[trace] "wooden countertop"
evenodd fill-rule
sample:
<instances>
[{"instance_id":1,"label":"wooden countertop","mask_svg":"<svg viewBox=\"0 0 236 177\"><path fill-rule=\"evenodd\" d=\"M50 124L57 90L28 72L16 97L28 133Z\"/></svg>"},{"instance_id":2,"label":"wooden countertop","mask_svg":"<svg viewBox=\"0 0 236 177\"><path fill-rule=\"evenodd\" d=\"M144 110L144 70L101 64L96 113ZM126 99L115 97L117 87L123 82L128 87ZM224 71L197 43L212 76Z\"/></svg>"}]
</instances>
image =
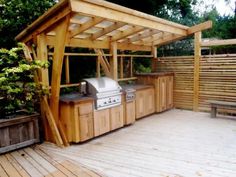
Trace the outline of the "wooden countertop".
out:
<instances>
[{"instance_id":1,"label":"wooden countertop","mask_svg":"<svg viewBox=\"0 0 236 177\"><path fill-rule=\"evenodd\" d=\"M149 85L137 84L128 84L126 85L121 85L122 89L123 90L131 88L131 89L140 90L144 89L153 88L154 86L153 85Z\"/></svg>"},{"instance_id":2,"label":"wooden countertop","mask_svg":"<svg viewBox=\"0 0 236 177\"><path fill-rule=\"evenodd\" d=\"M153 77L166 76L172 76L175 74L172 72L156 72L154 73L137 73L136 76L149 76Z\"/></svg>"},{"instance_id":3,"label":"wooden countertop","mask_svg":"<svg viewBox=\"0 0 236 177\"><path fill-rule=\"evenodd\" d=\"M67 103L67 104L74 103L84 102L88 101L92 101L95 99L91 96L84 96L78 93L74 93L70 94L67 94L60 96L60 102Z\"/></svg>"}]
</instances>

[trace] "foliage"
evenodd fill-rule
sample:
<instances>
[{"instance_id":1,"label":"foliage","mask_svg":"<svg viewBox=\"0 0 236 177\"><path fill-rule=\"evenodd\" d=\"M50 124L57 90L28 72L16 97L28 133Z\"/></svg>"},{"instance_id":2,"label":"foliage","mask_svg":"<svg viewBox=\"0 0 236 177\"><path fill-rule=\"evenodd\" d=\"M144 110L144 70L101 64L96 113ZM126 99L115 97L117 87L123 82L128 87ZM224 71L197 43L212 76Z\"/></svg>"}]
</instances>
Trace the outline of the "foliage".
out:
<instances>
[{"instance_id":1,"label":"foliage","mask_svg":"<svg viewBox=\"0 0 236 177\"><path fill-rule=\"evenodd\" d=\"M6 48L10 49L12 47L16 45L16 43L14 39L14 37L18 34L25 28L29 25L55 3L55 0L4 0L0 0L0 13L1 11L0 20L0 34L1 38L0 43L0 48Z\"/></svg>"},{"instance_id":2,"label":"foliage","mask_svg":"<svg viewBox=\"0 0 236 177\"><path fill-rule=\"evenodd\" d=\"M11 114L17 111L17 110L24 109L31 113L35 110L35 106L39 101L41 95L46 94L46 89L40 84L35 83L33 79L34 79L34 73L39 69L48 67L48 63L37 60L33 61L29 61L25 59L21 43L17 48L13 48L10 50L4 49L0 49L0 91L1 89L0 96L0 115L1 117L5 115Z\"/></svg>"}]
</instances>

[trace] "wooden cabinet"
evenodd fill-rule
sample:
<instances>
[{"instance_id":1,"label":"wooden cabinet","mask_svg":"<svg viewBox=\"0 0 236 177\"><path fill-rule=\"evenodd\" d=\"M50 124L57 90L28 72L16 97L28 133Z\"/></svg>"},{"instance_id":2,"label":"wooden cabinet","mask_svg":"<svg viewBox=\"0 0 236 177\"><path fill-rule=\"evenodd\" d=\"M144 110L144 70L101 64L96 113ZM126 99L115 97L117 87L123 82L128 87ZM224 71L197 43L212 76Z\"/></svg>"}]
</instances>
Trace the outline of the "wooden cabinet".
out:
<instances>
[{"instance_id":1,"label":"wooden cabinet","mask_svg":"<svg viewBox=\"0 0 236 177\"><path fill-rule=\"evenodd\" d=\"M70 102L60 102L60 121L64 129L69 142L73 142L77 143L80 142L85 141L94 137L93 118L93 102L92 100L90 101L84 101L76 103Z\"/></svg>"},{"instance_id":2,"label":"wooden cabinet","mask_svg":"<svg viewBox=\"0 0 236 177\"><path fill-rule=\"evenodd\" d=\"M166 78L164 75L163 77L159 77L157 81L156 81L158 85L157 86L156 91L157 91L156 95L157 93L157 97L156 99L158 100L156 106L156 108L157 112L161 112L165 110L166 110L167 92L166 87L167 81L166 83Z\"/></svg>"},{"instance_id":3,"label":"wooden cabinet","mask_svg":"<svg viewBox=\"0 0 236 177\"><path fill-rule=\"evenodd\" d=\"M136 111L135 106L135 99L134 101L128 102L127 101L124 105L124 124L126 125L133 124L135 121L135 109Z\"/></svg>"},{"instance_id":4,"label":"wooden cabinet","mask_svg":"<svg viewBox=\"0 0 236 177\"><path fill-rule=\"evenodd\" d=\"M155 86L156 94L156 112L162 112L166 110L171 109L173 106L173 76L163 76L161 77L157 77L159 78L155 80L156 88Z\"/></svg>"},{"instance_id":5,"label":"wooden cabinet","mask_svg":"<svg viewBox=\"0 0 236 177\"><path fill-rule=\"evenodd\" d=\"M138 119L147 115L154 113L155 109L154 96L154 88L146 88L148 89L137 90L136 93L136 102L135 100L136 108L136 119Z\"/></svg>"},{"instance_id":6,"label":"wooden cabinet","mask_svg":"<svg viewBox=\"0 0 236 177\"><path fill-rule=\"evenodd\" d=\"M154 92L154 88L149 88L151 89L147 89L145 93L145 106L144 104L145 110L145 115L147 115L151 114L155 112L155 105Z\"/></svg>"},{"instance_id":7,"label":"wooden cabinet","mask_svg":"<svg viewBox=\"0 0 236 177\"><path fill-rule=\"evenodd\" d=\"M154 93L155 95L155 112L162 112L169 109L173 108L173 73L151 73L149 74L143 74L137 75L138 77L138 83L143 84L153 84L155 89Z\"/></svg>"},{"instance_id":8,"label":"wooden cabinet","mask_svg":"<svg viewBox=\"0 0 236 177\"><path fill-rule=\"evenodd\" d=\"M103 109L105 110L94 111L94 136L97 136L101 135L110 131L110 109Z\"/></svg>"},{"instance_id":9,"label":"wooden cabinet","mask_svg":"<svg viewBox=\"0 0 236 177\"><path fill-rule=\"evenodd\" d=\"M118 106L110 108L110 126L111 130L114 130L120 128L124 126L124 122L123 109L123 105L119 105L121 106Z\"/></svg>"}]
</instances>

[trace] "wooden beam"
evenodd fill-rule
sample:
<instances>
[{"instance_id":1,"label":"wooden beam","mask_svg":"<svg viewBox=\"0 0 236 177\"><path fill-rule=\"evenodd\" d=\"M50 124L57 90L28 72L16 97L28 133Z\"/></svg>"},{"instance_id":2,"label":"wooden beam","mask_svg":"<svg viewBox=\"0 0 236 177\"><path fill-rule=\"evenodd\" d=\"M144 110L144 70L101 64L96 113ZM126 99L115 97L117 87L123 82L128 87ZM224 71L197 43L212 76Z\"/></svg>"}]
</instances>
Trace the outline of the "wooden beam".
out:
<instances>
[{"instance_id":1,"label":"wooden beam","mask_svg":"<svg viewBox=\"0 0 236 177\"><path fill-rule=\"evenodd\" d=\"M111 77L112 73L111 75L111 69L110 65L107 60L105 56L104 57L104 52L100 49L95 49L95 51L98 55L98 60L101 65L103 70L104 70L105 74L107 77ZM100 70L100 68L98 68L96 69ZM98 67L98 65L96 66Z\"/></svg>"},{"instance_id":2,"label":"wooden beam","mask_svg":"<svg viewBox=\"0 0 236 177\"><path fill-rule=\"evenodd\" d=\"M152 72L155 72L157 70L156 65L157 67L157 62L156 64L157 60L156 62L157 54L157 47L153 46L152 49L152 53L153 57L151 62L151 66Z\"/></svg>"},{"instance_id":3,"label":"wooden beam","mask_svg":"<svg viewBox=\"0 0 236 177\"><path fill-rule=\"evenodd\" d=\"M118 81L124 81L135 80L139 79L136 77L129 77L131 78L126 78L118 79Z\"/></svg>"},{"instance_id":4,"label":"wooden beam","mask_svg":"<svg viewBox=\"0 0 236 177\"><path fill-rule=\"evenodd\" d=\"M191 27L188 29L188 34L185 36L171 34L167 36L160 40L155 41L153 44L154 45L155 45L159 46L168 44L178 40L184 39L186 37L193 34L195 32L208 29L212 27L212 22L210 21L208 21Z\"/></svg>"},{"instance_id":5,"label":"wooden beam","mask_svg":"<svg viewBox=\"0 0 236 177\"><path fill-rule=\"evenodd\" d=\"M129 57L144 58L151 58L154 56L152 55L143 55L139 54L141 55L135 54L119 54L116 56L121 57ZM94 57L95 56L99 56L99 54L95 53L64 53L64 56L90 56ZM104 54L102 55L107 57L109 56L112 56L112 54ZM49 53L49 55L53 55L53 53Z\"/></svg>"},{"instance_id":6,"label":"wooden beam","mask_svg":"<svg viewBox=\"0 0 236 177\"><path fill-rule=\"evenodd\" d=\"M72 38L71 40L67 39L66 44L64 44L68 47L73 47L90 48L104 49L108 49L110 48L110 44L109 41L93 41L85 39L80 39ZM144 51L151 51L151 46L146 46L131 44L118 44L118 49L123 50L127 50ZM55 36L47 36L47 44L53 46L55 45Z\"/></svg>"},{"instance_id":7,"label":"wooden beam","mask_svg":"<svg viewBox=\"0 0 236 177\"><path fill-rule=\"evenodd\" d=\"M118 58L121 60L119 60L120 62L120 79L124 78L124 70L123 61L124 61L123 57Z\"/></svg>"},{"instance_id":8,"label":"wooden beam","mask_svg":"<svg viewBox=\"0 0 236 177\"><path fill-rule=\"evenodd\" d=\"M212 21L207 21L202 23L201 23L191 27L186 31L188 31L188 35L194 34L194 33L205 30L212 28Z\"/></svg>"},{"instance_id":9,"label":"wooden beam","mask_svg":"<svg viewBox=\"0 0 236 177\"><path fill-rule=\"evenodd\" d=\"M38 59L42 61L48 61L48 52L47 48L46 37L45 33L42 33L37 36L37 57L35 51L34 52L34 56L35 60ZM41 114L44 130L45 140L49 141L50 140L53 138L54 141L55 139L55 137L52 137L52 131L53 128L48 126L48 121L46 117L45 111L47 111L46 108L45 104L41 101L40 106L41 110ZM46 69L40 69L38 73L38 76L39 80L43 85L44 86L48 87L49 85L49 75L48 68L44 68Z\"/></svg>"},{"instance_id":10,"label":"wooden beam","mask_svg":"<svg viewBox=\"0 0 236 177\"><path fill-rule=\"evenodd\" d=\"M138 51L151 51L151 46L139 45L130 44L128 43L129 44L121 43L117 43L117 49L121 50L125 50Z\"/></svg>"},{"instance_id":11,"label":"wooden beam","mask_svg":"<svg viewBox=\"0 0 236 177\"><path fill-rule=\"evenodd\" d=\"M198 111L199 109L199 75L200 67L201 51L201 32L196 32L194 36L195 37L194 40L194 84L193 101L193 111Z\"/></svg>"},{"instance_id":12,"label":"wooden beam","mask_svg":"<svg viewBox=\"0 0 236 177\"><path fill-rule=\"evenodd\" d=\"M54 48L53 61L52 72L51 91L50 105L52 112L53 116L55 119L56 123L58 123L59 113L59 102L60 90L61 76L63 61L65 46L66 39L68 34L67 33L69 25L69 17L67 17L57 26L56 31L55 44Z\"/></svg>"},{"instance_id":13,"label":"wooden beam","mask_svg":"<svg viewBox=\"0 0 236 177\"><path fill-rule=\"evenodd\" d=\"M186 29L188 29L188 27L182 25L178 25L175 23L169 23L168 21L148 15L143 13L139 13L136 11L130 9L124 8L120 6L102 1L89 1L87 0L83 1L71 0L71 3L72 11L75 12L87 14L94 16L99 16L99 17L108 19L113 21L117 21L127 23L134 25L141 26L141 27L155 29L181 35L186 35L187 33Z\"/></svg>"},{"instance_id":14,"label":"wooden beam","mask_svg":"<svg viewBox=\"0 0 236 177\"><path fill-rule=\"evenodd\" d=\"M105 19L97 17L95 19L95 17L93 18L87 22L86 22L77 28L72 31L70 31L70 38L72 38L77 35L83 32L96 25L100 23Z\"/></svg>"},{"instance_id":15,"label":"wooden beam","mask_svg":"<svg viewBox=\"0 0 236 177\"><path fill-rule=\"evenodd\" d=\"M111 71L112 77L114 80L118 80L118 67L117 52L117 44L116 42L112 42L111 45L111 50L110 48L112 56L111 59L110 63L111 65Z\"/></svg>"},{"instance_id":16,"label":"wooden beam","mask_svg":"<svg viewBox=\"0 0 236 177\"><path fill-rule=\"evenodd\" d=\"M91 39L92 40L96 40L96 39L105 35L115 30L116 30L121 27L125 25L125 23L117 22L114 23L114 24L106 28L105 28L98 32L94 34L92 34Z\"/></svg>"},{"instance_id":17,"label":"wooden beam","mask_svg":"<svg viewBox=\"0 0 236 177\"><path fill-rule=\"evenodd\" d=\"M69 56L66 56L65 59L65 72L66 80L66 84L70 84L70 69L69 60Z\"/></svg>"},{"instance_id":18,"label":"wooden beam","mask_svg":"<svg viewBox=\"0 0 236 177\"><path fill-rule=\"evenodd\" d=\"M130 60L130 76L132 79L133 75L133 57L131 57Z\"/></svg>"},{"instance_id":19,"label":"wooden beam","mask_svg":"<svg viewBox=\"0 0 236 177\"><path fill-rule=\"evenodd\" d=\"M43 15L40 17L30 25L18 35L17 35L15 39L18 41L26 43L32 39L39 34L42 33L46 30L51 27L62 19L66 16L71 12L71 9L67 1L64 1L59 3L54 6L48 11Z\"/></svg>"},{"instance_id":20,"label":"wooden beam","mask_svg":"<svg viewBox=\"0 0 236 177\"><path fill-rule=\"evenodd\" d=\"M47 62L48 60L48 53L47 46L46 35L43 33L42 33L37 36L37 59L43 61ZM49 77L48 68L44 68L46 69L41 69L39 72L39 78L43 85L45 86L49 86Z\"/></svg>"},{"instance_id":21,"label":"wooden beam","mask_svg":"<svg viewBox=\"0 0 236 177\"><path fill-rule=\"evenodd\" d=\"M225 45L235 45L236 43L236 39L227 39L225 40L218 40L206 41L202 42L204 41L201 42L201 46L206 47L216 46Z\"/></svg>"},{"instance_id":22,"label":"wooden beam","mask_svg":"<svg viewBox=\"0 0 236 177\"><path fill-rule=\"evenodd\" d=\"M46 118L47 118L49 126L50 126L51 130L52 133L55 141L58 146L62 146L63 145L63 141L58 128L57 125L57 123L54 117L48 104L47 98L45 97L43 97L42 100L42 102L44 106Z\"/></svg>"},{"instance_id":23,"label":"wooden beam","mask_svg":"<svg viewBox=\"0 0 236 177\"><path fill-rule=\"evenodd\" d=\"M42 96L44 97L40 100L41 106L41 115L43 119L44 127L45 128L47 128L46 123L48 123L53 136L54 140L58 146L62 146L63 144L63 142L60 134L56 124L53 116L51 112L50 108L48 104L47 98L46 96ZM24 45L23 47L24 53L25 56L28 61L33 61L33 59L30 54L30 50L29 50L28 46ZM34 75L34 81L35 83L39 83L39 77L37 72L35 72ZM34 60L38 59L37 58L35 54L34 55ZM46 134L49 132L45 132ZM40 46L39 44L38 48Z\"/></svg>"}]
</instances>

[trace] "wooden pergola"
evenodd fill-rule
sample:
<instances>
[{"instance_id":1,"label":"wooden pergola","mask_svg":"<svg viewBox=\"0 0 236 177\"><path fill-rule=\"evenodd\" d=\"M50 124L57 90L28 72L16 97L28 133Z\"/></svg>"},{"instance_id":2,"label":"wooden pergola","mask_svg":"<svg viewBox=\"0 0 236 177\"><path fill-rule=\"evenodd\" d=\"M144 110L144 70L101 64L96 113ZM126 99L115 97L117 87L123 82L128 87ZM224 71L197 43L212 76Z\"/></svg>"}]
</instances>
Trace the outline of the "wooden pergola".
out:
<instances>
[{"instance_id":1,"label":"wooden pergola","mask_svg":"<svg viewBox=\"0 0 236 177\"><path fill-rule=\"evenodd\" d=\"M16 37L16 41L24 42L29 48L33 44L37 47L36 55L38 59L47 61L48 57L48 46L53 47L54 51L53 56L52 79L49 85L49 74L47 68L39 72L39 80L46 86L51 86L50 104L47 103L47 99L44 100L43 105L44 113L48 120L50 119L49 124L56 128L54 134L59 134L56 126L60 127L58 122L60 89L62 68L65 51L65 47L70 47L91 48L95 49L100 57L98 57L98 65L97 69L100 70L100 65L107 76L117 80L118 76L118 64L117 60L118 50L145 51L151 51L153 58L157 57L156 47L158 47L186 37L195 34L195 64L197 67L200 54L201 31L212 27L212 22L208 21L191 27L186 26L169 21L108 2L101 0L62 0L29 26ZM101 49L110 49L110 57L109 61L104 57Z\"/></svg>"}]
</instances>

